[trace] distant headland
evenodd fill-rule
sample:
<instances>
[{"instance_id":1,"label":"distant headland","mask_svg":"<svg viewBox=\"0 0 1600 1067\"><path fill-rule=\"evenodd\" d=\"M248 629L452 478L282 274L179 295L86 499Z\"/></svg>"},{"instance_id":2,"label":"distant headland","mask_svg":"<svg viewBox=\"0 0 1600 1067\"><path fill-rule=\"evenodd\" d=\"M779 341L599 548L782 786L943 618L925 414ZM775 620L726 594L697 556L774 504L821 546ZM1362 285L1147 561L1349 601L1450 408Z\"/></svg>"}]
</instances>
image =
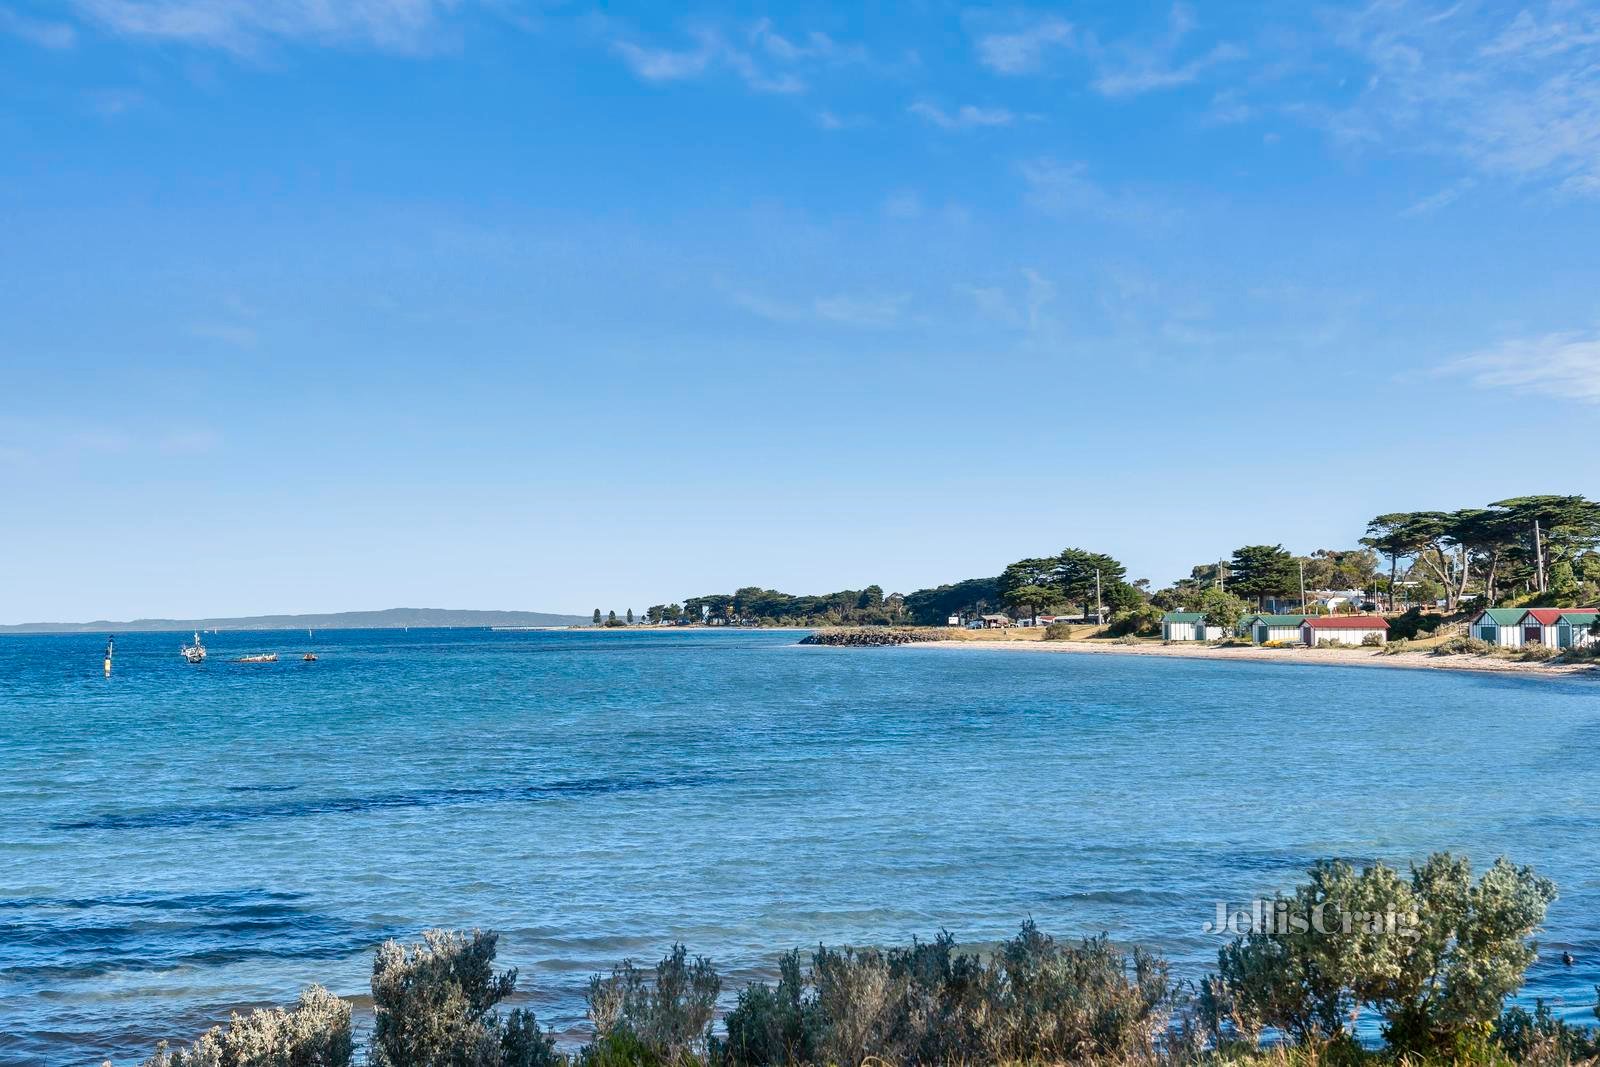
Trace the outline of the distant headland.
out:
<instances>
[{"instance_id":1,"label":"distant headland","mask_svg":"<svg viewBox=\"0 0 1600 1067\"><path fill-rule=\"evenodd\" d=\"M562 626L587 624L590 620L583 616L529 611L420 608L392 608L383 610L309 614L268 615L224 618L173 619L141 619L117 622L103 620L80 623L29 623L0 626L0 634L114 632L145 632L203 630L248 630L430 628L523 627Z\"/></svg>"}]
</instances>

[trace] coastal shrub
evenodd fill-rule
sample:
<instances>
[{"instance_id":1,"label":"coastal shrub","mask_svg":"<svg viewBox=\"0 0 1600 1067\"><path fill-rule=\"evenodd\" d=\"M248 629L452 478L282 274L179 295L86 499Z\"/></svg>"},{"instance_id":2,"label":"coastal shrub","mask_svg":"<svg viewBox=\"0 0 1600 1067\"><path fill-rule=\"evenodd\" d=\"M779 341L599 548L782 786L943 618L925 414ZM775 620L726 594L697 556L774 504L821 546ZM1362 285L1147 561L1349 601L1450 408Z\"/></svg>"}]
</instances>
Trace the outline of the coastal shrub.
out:
<instances>
[{"instance_id":1,"label":"coastal shrub","mask_svg":"<svg viewBox=\"0 0 1600 1067\"><path fill-rule=\"evenodd\" d=\"M1162 610L1150 604L1142 604L1116 616L1106 629L1109 636L1116 637L1131 635L1156 636L1160 634L1164 614Z\"/></svg>"},{"instance_id":2,"label":"coastal shrub","mask_svg":"<svg viewBox=\"0 0 1600 1067\"><path fill-rule=\"evenodd\" d=\"M1458 655L1462 654L1481 655L1491 655L1497 652L1498 647L1480 639L1465 635L1458 635L1449 638L1439 644L1433 652L1437 655Z\"/></svg>"},{"instance_id":3,"label":"coastal shrub","mask_svg":"<svg viewBox=\"0 0 1600 1067\"><path fill-rule=\"evenodd\" d=\"M1047 625L1044 631L1043 639L1049 641L1070 639L1073 627L1069 623L1055 622Z\"/></svg>"},{"instance_id":4,"label":"coastal shrub","mask_svg":"<svg viewBox=\"0 0 1600 1067\"><path fill-rule=\"evenodd\" d=\"M1392 1048L1402 1052L1439 1052L1488 1033L1536 955L1532 938L1556 892L1551 882L1501 859L1473 883L1469 861L1440 852L1412 870L1408 880L1381 862L1357 871L1343 861L1321 862L1308 869L1308 881L1274 904L1270 922L1233 941L1219 953L1218 972L1201 984L1199 1014L1214 1035L1238 1034L1252 1039L1265 1027L1275 1027L1302 1041L1345 1040L1360 1009L1372 1007L1384 1018L1383 1035Z\"/></svg>"},{"instance_id":5,"label":"coastal shrub","mask_svg":"<svg viewBox=\"0 0 1600 1067\"><path fill-rule=\"evenodd\" d=\"M558 1061L552 1037L540 1030L533 1013L519 1008L503 1020L494 1009L514 991L517 973L514 969L497 974L493 967L498 936L494 932L429 930L421 943L404 946L392 939L380 946L374 959L371 987L375 1020L368 1055L369 1067L548 1067Z\"/></svg>"},{"instance_id":6,"label":"coastal shrub","mask_svg":"<svg viewBox=\"0 0 1600 1067\"><path fill-rule=\"evenodd\" d=\"M582 1053L583 1062L591 1064L650 1063L670 1064L708 1056L713 1018L722 982L710 960L698 956L690 963L684 946L678 943L657 966L651 980L628 959L617 966L609 977L593 976L587 993L588 1015L595 1029L595 1039Z\"/></svg>"},{"instance_id":7,"label":"coastal shrub","mask_svg":"<svg viewBox=\"0 0 1600 1067\"><path fill-rule=\"evenodd\" d=\"M1553 1014L1543 1000L1539 998L1532 1013L1517 1005L1508 1009L1495 1024L1493 1037L1496 1044L1517 1063L1566 1064L1600 1056L1600 1035L1589 1029L1571 1025ZM1600 1004L1594 1011L1600 1017Z\"/></svg>"},{"instance_id":8,"label":"coastal shrub","mask_svg":"<svg viewBox=\"0 0 1600 1067\"><path fill-rule=\"evenodd\" d=\"M1414 606L1399 616L1390 619L1389 633L1390 639L1414 639L1434 633L1444 621L1441 615L1424 613L1421 608Z\"/></svg>"},{"instance_id":9,"label":"coastal shrub","mask_svg":"<svg viewBox=\"0 0 1600 1067\"><path fill-rule=\"evenodd\" d=\"M166 1041L158 1045L155 1054L143 1062L143 1067L347 1067L352 1063L353 1045L350 1006L317 984L307 988L292 1009L257 1009L244 1016L234 1012L227 1028L216 1027L200 1037L187 1049L169 1050Z\"/></svg>"},{"instance_id":10,"label":"coastal shrub","mask_svg":"<svg viewBox=\"0 0 1600 1067\"><path fill-rule=\"evenodd\" d=\"M1411 647L1411 641L1406 638L1399 638L1401 639L1391 640L1386 643L1381 652L1386 655L1393 655L1408 651Z\"/></svg>"},{"instance_id":11,"label":"coastal shrub","mask_svg":"<svg viewBox=\"0 0 1600 1067\"><path fill-rule=\"evenodd\" d=\"M857 1064L871 1058L893 1063L1069 1062L1149 1056L1166 1027L1173 995L1164 961L1139 949L1126 953L1101 936L1073 945L1058 943L1027 922L1016 937L1002 944L988 959L959 951L946 931L932 941L889 950L819 947L804 973L797 952L781 958L778 986L752 985L727 1018L728 1039L719 1049L731 1067L762 1067L811 1063Z\"/></svg>"},{"instance_id":12,"label":"coastal shrub","mask_svg":"<svg viewBox=\"0 0 1600 1067\"><path fill-rule=\"evenodd\" d=\"M1515 658L1522 661L1531 662L1546 662L1555 658L1560 654L1559 650L1551 646L1539 643L1535 643L1524 646L1516 652Z\"/></svg>"},{"instance_id":13,"label":"coastal shrub","mask_svg":"<svg viewBox=\"0 0 1600 1067\"><path fill-rule=\"evenodd\" d=\"M1378 647L1384 645L1385 641L1382 635L1375 633L1363 635L1361 644L1366 647Z\"/></svg>"}]
</instances>

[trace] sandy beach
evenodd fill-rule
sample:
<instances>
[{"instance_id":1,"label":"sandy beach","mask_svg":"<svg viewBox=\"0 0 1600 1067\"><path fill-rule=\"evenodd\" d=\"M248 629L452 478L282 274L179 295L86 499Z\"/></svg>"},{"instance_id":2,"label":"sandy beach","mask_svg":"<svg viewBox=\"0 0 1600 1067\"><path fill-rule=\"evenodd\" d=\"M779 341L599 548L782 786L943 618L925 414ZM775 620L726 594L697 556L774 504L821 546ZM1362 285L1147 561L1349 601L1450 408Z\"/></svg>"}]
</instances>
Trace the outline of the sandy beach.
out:
<instances>
[{"instance_id":1,"label":"sandy beach","mask_svg":"<svg viewBox=\"0 0 1600 1067\"><path fill-rule=\"evenodd\" d=\"M1426 651L1404 652L1386 655L1369 648L1270 648L1148 643L1130 644L1093 640L1055 641L997 640L970 639L961 642L963 647L1048 653L1153 656L1216 660L1247 660L1294 664L1466 671L1541 677L1588 677L1600 680L1600 670L1592 663L1569 664L1526 662L1495 657L1469 655L1437 656Z\"/></svg>"}]
</instances>

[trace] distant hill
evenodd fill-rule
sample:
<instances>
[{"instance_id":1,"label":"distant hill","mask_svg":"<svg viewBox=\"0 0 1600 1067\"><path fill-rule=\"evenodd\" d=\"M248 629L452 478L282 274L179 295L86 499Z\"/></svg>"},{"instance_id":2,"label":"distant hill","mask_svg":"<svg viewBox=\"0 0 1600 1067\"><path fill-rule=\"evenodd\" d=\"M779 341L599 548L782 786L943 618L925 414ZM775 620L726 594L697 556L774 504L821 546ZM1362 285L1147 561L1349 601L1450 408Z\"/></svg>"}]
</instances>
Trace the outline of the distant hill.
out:
<instances>
[{"instance_id":1,"label":"distant hill","mask_svg":"<svg viewBox=\"0 0 1600 1067\"><path fill-rule=\"evenodd\" d=\"M34 623L0 626L0 633L60 633L181 631L185 630L370 629L411 627L466 628L501 626L565 626L591 623L590 617L525 611L486 611L422 608L393 608L385 610L331 613L195 619L139 619L125 622L99 621L80 623Z\"/></svg>"}]
</instances>

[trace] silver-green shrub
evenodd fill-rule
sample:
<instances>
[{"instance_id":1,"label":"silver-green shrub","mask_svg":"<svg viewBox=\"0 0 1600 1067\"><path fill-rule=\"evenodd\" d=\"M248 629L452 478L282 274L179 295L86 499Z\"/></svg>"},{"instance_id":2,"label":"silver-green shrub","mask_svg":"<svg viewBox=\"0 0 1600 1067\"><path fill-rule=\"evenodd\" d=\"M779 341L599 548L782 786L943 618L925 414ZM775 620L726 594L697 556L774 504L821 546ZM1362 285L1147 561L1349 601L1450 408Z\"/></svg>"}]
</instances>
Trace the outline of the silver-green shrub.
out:
<instances>
[{"instance_id":1,"label":"silver-green shrub","mask_svg":"<svg viewBox=\"0 0 1600 1067\"><path fill-rule=\"evenodd\" d=\"M494 972L497 934L474 930L470 935L455 931L429 930L421 943L405 946L391 939L377 949L371 982L375 1018L368 1058L369 1067L546 1067L557 1062L553 1039L541 1031L531 1011L517 1010L503 1021L494 1009L514 991L517 971Z\"/></svg>"},{"instance_id":2,"label":"silver-green shrub","mask_svg":"<svg viewBox=\"0 0 1600 1067\"><path fill-rule=\"evenodd\" d=\"M1474 884L1469 861L1440 852L1412 869L1409 880L1380 862L1359 871L1343 861L1322 861L1309 868L1307 882L1275 903L1272 922L1231 942L1219 952L1218 972L1202 983L1199 1012L1217 1037L1230 1033L1252 1039L1265 1027L1275 1027L1301 1040L1317 1042L1350 1037L1359 1012L1370 1007L1382 1016L1385 1040L1400 1051L1440 1051L1487 1033L1536 955L1532 938L1556 893L1552 883L1501 858Z\"/></svg>"},{"instance_id":3,"label":"silver-green shrub","mask_svg":"<svg viewBox=\"0 0 1600 1067\"><path fill-rule=\"evenodd\" d=\"M719 1048L733 1067L822 1063L855 1064L871 1058L902 1064L1031 1062L1061 1062L1149 1055L1167 1023L1171 994L1165 963L1144 951L1124 952L1102 937L1069 946L1057 943L1030 923L988 958L958 952L948 932L905 949L818 948L805 975L795 953L781 958L778 986L751 985L726 1019L727 1039Z\"/></svg>"},{"instance_id":4,"label":"silver-green shrub","mask_svg":"<svg viewBox=\"0 0 1600 1067\"><path fill-rule=\"evenodd\" d=\"M589 1017L595 1029L595 1041L584 1049L583 1058L593 1064L643 1062L672 1064L707 1056L721 981L709 959L697 957L690 963L685 948L679 943L657 966L651 979L628 959L616 967L610 977L592 977L587 997Z\"/></svg>"},{"instance_id":5,"label":"silver-green shrub","mask_svg":"<svg viewBox=\"0 0 1600 1067\"><path fill-rule=\"evenodd\" d=\"M155 1054L144 1062L144 1067L350 1067L353 1049L350 1006L322 987L314 984L303 992L293 1009L257 1009L244 1016L234 1012L227 1027L214 1027L186 1049L169 1050L166 1042L160 1043Z\"/></svg>"}]
</instances>

